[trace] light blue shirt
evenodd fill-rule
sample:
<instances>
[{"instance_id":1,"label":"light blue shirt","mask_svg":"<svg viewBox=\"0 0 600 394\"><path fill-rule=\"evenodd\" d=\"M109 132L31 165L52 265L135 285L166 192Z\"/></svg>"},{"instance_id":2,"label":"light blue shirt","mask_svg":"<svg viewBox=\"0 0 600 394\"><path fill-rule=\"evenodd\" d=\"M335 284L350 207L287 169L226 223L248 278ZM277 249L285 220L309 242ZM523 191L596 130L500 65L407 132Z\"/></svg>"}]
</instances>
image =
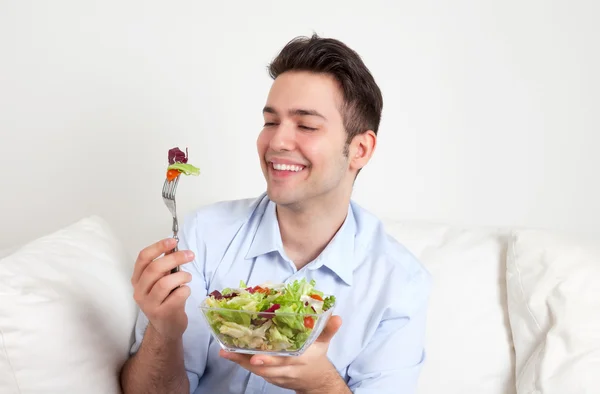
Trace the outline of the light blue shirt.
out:
<instances>
[{"instance_id":1,"label":"light blue shirt","mask_svg":"<svg viewBox=\"0 0 600 394\"><path fill-rule=\"evenodd\" d=\"M287 394L295 392L270 384L234 363L219 356L219 345L212 337L198 306L210 292L228 287L237 287L242 279L249 285L257 285L268 281L284 283L303 278L316 280L318 290L337 296L334 314L341 316L343 324L330 343L328 357L351 390L357 394L403 394L416 393L418 375L425 359L424 343L427 307L431 283L430 275L411 253L386 233L380 221L354 202L350 203L347 217L339 231L321 254L299 271L283 249L274 203L264 193L259 198L222 202L205 207L187 217L180 233L180 248L195 251L195 260L181 267L192 274L191 293L186 305L189 324L183 336L185 364L192 394ZM139 348L148 320L141 312L136 325L133 353Z\"/></svg>"}]
</instances>

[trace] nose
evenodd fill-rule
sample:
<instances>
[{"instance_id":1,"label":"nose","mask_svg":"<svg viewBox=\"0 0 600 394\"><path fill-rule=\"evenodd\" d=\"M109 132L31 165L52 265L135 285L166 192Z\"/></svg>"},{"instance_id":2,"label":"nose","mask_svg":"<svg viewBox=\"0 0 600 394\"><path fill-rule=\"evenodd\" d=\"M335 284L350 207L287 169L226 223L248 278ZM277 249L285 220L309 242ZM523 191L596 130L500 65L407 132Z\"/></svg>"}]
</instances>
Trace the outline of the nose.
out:
<instances>
[{"instance_id":1,"label":"nose","mask_svg":"<svg viewBox=\"0 0 600 394\"><path fill-rule=\"evenodd\" d=\"M294 150L296 144L295 137L295 132L293 126L290 125L283 122L281 122L275 129L272 135L269 146L274 151L290 151Z\"/></svg>"}]
</instances>

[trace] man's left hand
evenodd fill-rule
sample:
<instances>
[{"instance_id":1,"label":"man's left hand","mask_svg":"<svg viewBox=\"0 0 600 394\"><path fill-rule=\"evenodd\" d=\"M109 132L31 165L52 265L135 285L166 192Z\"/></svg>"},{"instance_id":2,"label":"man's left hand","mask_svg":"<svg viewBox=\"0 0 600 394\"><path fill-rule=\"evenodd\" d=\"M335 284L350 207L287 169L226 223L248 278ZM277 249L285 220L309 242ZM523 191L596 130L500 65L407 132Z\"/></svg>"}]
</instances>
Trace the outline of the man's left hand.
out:
<instances>
[{"instance_id":1,"label":"man's left hand","mask_svg":"<svg viewBox=\"0 0 600 394\"><path fill-rule=\"evenodd\" d=\"M262 377L268 382L281 387L294 390L299 394L344 393L351 393L327 357L327 353L330 341L339 329L342 323L340 316L332 316L321 334L317 339L301 356L293 357L276 357L264 355L250 355L227 352L224 350L220 350L220 356L236 363L254 374Z\"/></svg>"}]
</instances>

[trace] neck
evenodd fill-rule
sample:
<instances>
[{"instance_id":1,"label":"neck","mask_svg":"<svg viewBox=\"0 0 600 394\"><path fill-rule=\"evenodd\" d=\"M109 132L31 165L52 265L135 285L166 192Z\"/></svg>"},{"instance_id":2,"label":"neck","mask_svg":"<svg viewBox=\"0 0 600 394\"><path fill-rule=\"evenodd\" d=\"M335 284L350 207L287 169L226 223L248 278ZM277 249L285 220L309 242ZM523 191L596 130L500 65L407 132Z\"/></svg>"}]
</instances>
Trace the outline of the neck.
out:
<instances>
[{"instance_id":1,"label":"neck","mask_svg":"<svg viewBox=\"0 0 600 394\"><path fill-rule=\"evenodd\" d=\"M289 258L293 261L297 268L300 269L316 258L325 248L333 238L344 222L346 218L350 201L350 196L344 198L338 198L329 203L319 204L308 204L304 207L293 207L277 206L277 216L284 249Z\"/></svg>"}]
</instances>

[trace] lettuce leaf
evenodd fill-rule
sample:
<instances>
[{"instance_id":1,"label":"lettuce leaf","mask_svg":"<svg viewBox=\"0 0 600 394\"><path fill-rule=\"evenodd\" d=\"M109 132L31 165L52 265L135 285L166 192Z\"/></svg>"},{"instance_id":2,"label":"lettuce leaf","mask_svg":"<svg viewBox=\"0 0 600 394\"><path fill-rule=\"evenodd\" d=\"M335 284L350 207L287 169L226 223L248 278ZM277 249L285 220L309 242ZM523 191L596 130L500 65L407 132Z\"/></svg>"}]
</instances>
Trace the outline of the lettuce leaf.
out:
<instances>
[{"instance_id":1,"label":"lettuce leaf","mask_svg":"<svg viewBox=\"0 0 600 394\"><path fill-rule=\"evenodd\" d=\"M219 329L221 333L226 334L232 337L236 338L240 338L246 336L252 336L252 331L247 326L228 321L226 321L221 325L220 329Z\"/></svg>"},{"instance_id":2,"label":"lettuce leaf","mask_svg":"<svg viewBox=\"0 0 600 394\"><path fill-rule=\"evenodd\" d=\"M182 163L175 163L168 166L167 169L168 170L174 169L179 171L187 175L192 175L196 176L200 174L200 169L190 164Z\"/></svg>"}]
</instances>

